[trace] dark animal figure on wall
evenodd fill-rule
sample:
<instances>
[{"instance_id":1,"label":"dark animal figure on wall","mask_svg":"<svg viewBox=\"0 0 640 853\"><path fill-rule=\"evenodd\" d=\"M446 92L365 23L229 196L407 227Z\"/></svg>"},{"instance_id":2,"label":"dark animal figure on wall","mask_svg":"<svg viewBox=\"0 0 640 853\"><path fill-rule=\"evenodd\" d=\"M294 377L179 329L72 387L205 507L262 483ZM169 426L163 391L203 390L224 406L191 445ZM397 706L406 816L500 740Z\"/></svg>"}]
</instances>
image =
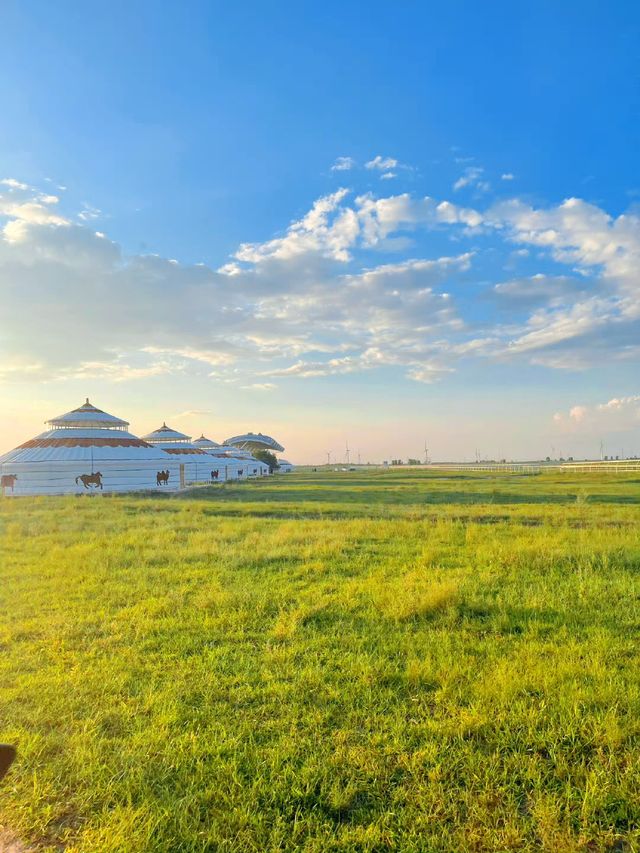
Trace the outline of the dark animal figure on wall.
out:
<instances>
[{"instance_id":1,"label":"dark animal figure on wall","mask_svg":"<svg viewBox=\"0 0 640 853\"><path fill-rule=\"evenodd\" d=\"M102 476L101 472L97 472L93 474L83 474L75 478L76 485L80 480L86 490L91 486L91 487L103 489Z\"/></svg>"},{"instance_id":2,"label":"dark animal figure on wall","mask_svg":"<svg viewBox=\"0 0 640 853\"><path fill-rule=\"evenodd\" d=\"M170 476L169 469L157 472L156 479L158 486L163 485L168 485Z\"/></svg>"},{"instance_id":3,"label":"dark animal figure on wall","mask_svg":"<svg viewBox=\"0 0 640 853\"><path fill-rule=\"evenodd\" d=\"M7 475L1 475L0 485L2 489L10 487L12 492L13 492L16 480L18 479L18 476L14 474Z\"/></svg>"},{"instance_id":4,"label":"dark animal figure on wall","mask_svg":"<svg viewBox=\"0 0 640 853\"><path fill-rule=\"evenodd\" d=\"M5 776L16 755L15 747L4 744L0 744L0 780Z\"/></svg>"},{"instance_id":5,"label":"dark animal figure on wall","mask_svg":"<svg viewBox=\"0 0 640 853\"><path fill-rule=\"evenodd\" d=\"M211 471L211 480L217 480L219 476L219 470L217 469Z\"/></svg>"},{"instance_id":6,"label":"dark animal figure on wall","mask_svg":"<svg viewBox=\"0 0 640 853\"><path fill-rule=\"evenodd\" d=\"M240 479L243 475L243 469L240 469L238 472L238 476Z\"/></svg>"}]
</instances>

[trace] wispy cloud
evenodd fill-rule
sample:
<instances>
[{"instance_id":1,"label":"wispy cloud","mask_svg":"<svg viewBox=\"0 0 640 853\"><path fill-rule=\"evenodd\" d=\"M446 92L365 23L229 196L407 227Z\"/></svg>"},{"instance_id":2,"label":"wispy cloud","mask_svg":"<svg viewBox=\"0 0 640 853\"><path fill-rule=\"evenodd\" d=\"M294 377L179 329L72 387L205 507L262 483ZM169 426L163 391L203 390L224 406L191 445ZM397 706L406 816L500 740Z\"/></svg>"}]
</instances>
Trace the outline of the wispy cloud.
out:
<instances>
[{"instance_id":1,"label":"wispy cloud","mask_svg":"<svg viewBox=\"0 0 640 853\"><path fill-rule=\"evenodd\" d=\"M28 185L17 180L13 178L6 178L0 180L0 184L8 187L12 189L26 190L30 189Z\"/></svg>"},{"instance_id":2,"label":"wispy cloud","mask_svg":"<svg viewBox=\"0 0 640 853\"><path fill-rule=\"evenodd\" d=\"M184 418L198 417L213 414L213 410L199 409L190 409L172 415L170 416L172 420L176 420Z\"/></svg>"},{"instance_id":3,"label":"wispy cloud","mask_svg":"<svg viewBox=\"0 0 640 853\"><path fill-rule=\"evenodd\" d=\"M100 218L102 215L102 211L95 207L86 203L83 203L83 209L77 215L79 220L86 222Z\"/></svg>"},{"instance_id":4,"label":"wispy cloud","mask_svg":"<svg viewBox=\"0 0 640 853\"><path fill-rule=\"evenodd\" d=\"M483 178L484 172L484 168L477 166L470 166L465 168L462 175L457 179L453 185L454 191L458 191L466 187L473 187L482 192L487 192L490 188L490 183Z\"/></svg>"},{"instance_id":5,"label":"wispy cloud","mask_svg":"<svg viewBox=\"0 0 640 853\"><path fill-rule=\"evenodd\" d=\"M264 382L262 383L252 383L245 385L240 386L245 390L249 390L261 392L270 392L274 390L278 387L275 383Z\"/></svg>"},{"instance_id":6,"label":"wispy cloud","mask_svg":"<svg viewBox=\"0 0 640 853\"><path fill-rule=\"evenodd\" d=\"M331 171L348 171L352 169L357 165L355 159L349 156L339 156L331 167Z\"/></svg>"},{"instance_id":7,"label":"wispy cloud","mask_svg":"<svg viewBox=\"0 0 640 853\"><path fill-rule=\"evenodd\" d=\"M399 167L399 162L396 158L378 155L372 159L365 163L365 168L371 170L376 170L385 171Z\"/></svg>"}]
</instances>

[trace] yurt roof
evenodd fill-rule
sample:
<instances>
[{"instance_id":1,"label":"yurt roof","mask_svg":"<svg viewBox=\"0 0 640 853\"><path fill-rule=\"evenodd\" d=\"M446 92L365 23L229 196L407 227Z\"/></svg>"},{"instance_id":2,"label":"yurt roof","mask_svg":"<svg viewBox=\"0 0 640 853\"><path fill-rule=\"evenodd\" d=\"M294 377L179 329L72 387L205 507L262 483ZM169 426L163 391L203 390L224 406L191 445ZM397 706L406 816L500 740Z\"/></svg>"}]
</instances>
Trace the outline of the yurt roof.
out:
<instances>
[{"instance_id":1,"label":"yurt roof","mask_svg":"<svg viewBox=\"0 0 640 853\"><path fill-rule=\"evenodd\" d=\"M167 426L165 422L161 427L149 433L142 438L151 443L191 442L191 437Z\"/></svg>"},{"instance_id":2,"label":"yurt roof","mask_svg":"<svg viewBox=\"0 0 640 853\"><path fill-rule=\"evenodd\" d=\"M198 447L203 449L212 448L219 448L222 446L214 441L206 437L202 434L201 436L193 441L193 444Z\"/></svg>"},{"instance_id":3,"label":"yurt roof","mask_svg":"<svg viewBox=\"0 0 640 853\"><path fill-rule=\"evenodd\" d=\"M62 415L51 419L46 423L53 427L73 428L98 428L125 429L129 426L129 422L116 417L92 405L87 397L85 404Z\"/></svg>"},{"instance_id":4,"label":"yurt roof","mask_svg":"<svg viewBox=\"0 0 640 853\"><path fill-rule=\"evenodd\" d=\"M284 448L273 438L267 435L260 433L257 434L250 432L249 433L233 437L225 440L225 444L251 450L264 449L279 452L284 451Z\"/></svg>"},{"instance_id":5,"label":"yurt roof","mask_svg":"<svg viewBox=\"0 0 640 853\"><path fill-rule=\"evenodd\" d=\"M191 441L191 437L176 430L175 430L163 423L162 427L144 436L144 440L156 447L169 454L179 456L205 456L204 450L197 447Z\"/></svg>"},{"instance_id":6,"label":"yurt roof","mask_svg":"<svg viewBox=\"0 0 640 853\"><path fill-rule=\"evenodd\" d=\"M128 422L107 413L95 407L87 400L85 404L74 410L49 421L55 427L27 441L0 457L0 464L34 462L120 460L129 462L146 461L163 463L167 456L161 450L127 431Z\"/></svg>"}]
</instances>

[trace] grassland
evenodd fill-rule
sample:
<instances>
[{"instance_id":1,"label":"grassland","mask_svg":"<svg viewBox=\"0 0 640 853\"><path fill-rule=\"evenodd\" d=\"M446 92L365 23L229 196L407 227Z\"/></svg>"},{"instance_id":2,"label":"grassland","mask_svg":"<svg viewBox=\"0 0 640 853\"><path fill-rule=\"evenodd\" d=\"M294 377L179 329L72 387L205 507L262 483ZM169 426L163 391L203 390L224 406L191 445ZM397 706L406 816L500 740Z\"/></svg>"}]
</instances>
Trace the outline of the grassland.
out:
<instances>
[{"instance_id":1,"label":"grassland","mask_svg":"<svg viewBox=\"0 0 640 853\"><path fill-rule=\"evenodd\" d=\"M274 851L401 851L407 853L486 851L636 851L640 849L640 582L640 481L637 476L546 474L535 476L401 471L380 473L300 473L262 482L204 489L182 497L4 499L0 504L0 739L19 744L19 761L0 788L0 824L41 850L92 853L270 853Z\"/></svg>"}]
</instances>

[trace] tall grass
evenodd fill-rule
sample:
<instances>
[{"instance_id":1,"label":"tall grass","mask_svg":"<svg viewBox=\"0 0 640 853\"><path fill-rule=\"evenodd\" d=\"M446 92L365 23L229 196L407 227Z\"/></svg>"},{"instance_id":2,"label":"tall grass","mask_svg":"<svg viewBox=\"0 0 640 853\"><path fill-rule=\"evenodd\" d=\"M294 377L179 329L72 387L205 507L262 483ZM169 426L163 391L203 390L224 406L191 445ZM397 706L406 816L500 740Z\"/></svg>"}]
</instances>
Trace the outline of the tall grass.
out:
<instances>
[{"instance_id":1,"label":"tall grass","mask_svg":"<svg viewBox=\"0 0 640 853\"><path fill-rule=\"evenodd\" d=\"M0 740L18 743L20 758L0 789L0 822L41 850L95 853L122 851L415 851L632 851L640 848L640 671L638 658L640 537L638 481L605 475L477 476L398 472L339 475L302 473L268 481L195 491L185 498L7 499L0 502Z\"/></svg>"}]
</instances>

